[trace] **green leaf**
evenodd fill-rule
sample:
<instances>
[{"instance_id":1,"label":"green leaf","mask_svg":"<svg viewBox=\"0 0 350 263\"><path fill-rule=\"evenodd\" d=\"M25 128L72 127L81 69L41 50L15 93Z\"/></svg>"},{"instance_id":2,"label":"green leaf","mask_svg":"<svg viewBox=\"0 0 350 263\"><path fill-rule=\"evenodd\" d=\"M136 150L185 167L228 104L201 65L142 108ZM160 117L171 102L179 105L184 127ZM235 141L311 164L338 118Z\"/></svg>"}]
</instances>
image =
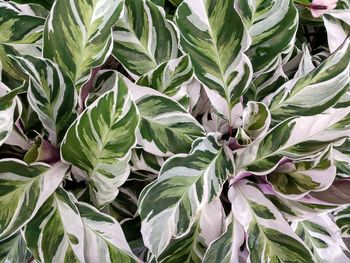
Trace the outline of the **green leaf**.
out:
<instances>
[{"instance_id":1,"label":"green leaf","mask_svg":"<svg viewBox=\"0 0 350 263\"><path fill-rule=\"evenodd\" d=\"M279 58L282 58L292 51L298 26L298 12L292 0L282 0L276 1L272 0L262 1L254 0L250 1L242 0L235 0L235 7L240 13L245 24L248 29L249 34L252 39L252 43L248 51L246 52L251 60L255 74L267 72L277 66L276 63Z\"/></svg>"},{"instance_id":2,"label":"green leaf","mask_svg":"<svg viewBox=\"0 0 350 263\"><path fill-rule=\"evenodd\" d=\"M43 59L30 56L24 56L15 58L18 63L25 73L26 72L30 78L30 82L27 95L30 105L37 114L48 134L49 139L53 145L58 145L63 138L68 128L76 118L77 114L75 109L77 105L78 97L74 88L72 81L62 73L56 64L47 59Z\"/></svg>"},{"instance_id":3,"label":"green leaf","mask_svg":"<svg viewBox=\"0 0 350 263\"><path fill-rule=\"evenodd\" d=\"M277 122L286 118L296 116L306 116L318 114L333 106L347 90L350 79L349 73L350 67L350 39L348 39L335 53L328 58L319 66L310 73L300 78L296 78L291 80L281 87L276 93L271 95L271 102L269 106L273 119Z\"/></svg>"},{"instance_id":4,"label":"green leaf","mask_svg":"<svg viewBox=\"0 0 350 263\"><path fill-rule=\"evenodd\" d=\"M220 143L218 134L210 134L205 138L199 138L193 143L191 152L188 155L180 154L170 158L166 161L162 167L158 180L143 190L139 200L139 211L142 221L142 227L141 231L145 244L157 258L163 252L172 237L179 237L188 233L195 220L195 216L201 209L206 204L218 197L221 191L223 184L229 176L233 174L234 170L232 153L227 146Z\"/></svg>"},{"instance_id":5,"label":"green leaf","mask_svg":"<svg viewBox=\"0 0 350 263\"><path fill-rule=\"evenodd\" d=\"M89 262L124 263L135 263L139 261L133 254L126 240L121 227L117 221L112 217L100 212L92 206L81 202L77 202L76 205L78 207L84 227L85 235L85 262Z\"/></svg>"},{"instance_id":6,"label":"green leaf","mask_svg":"<svg viewBox=\"0 0 350 263\"><path fill-rule=\"evenodd\" d=\"M243 52L247 50L250 44L249 37L239 15L233 7L232 1L220 0L216 1L212 0L205 1L201 0L196 1L186 0L178 7L176 15L175 21L179 28L181 36L181 45L184 51L189 54L194 68L195 75L204 85L209 98L215 109L228 120L232 125L231 114L231 110L248 87L250 81L252 76L252 71L250 61Z\"/></svg>"},{"instance_id":7,"label":"green leaf","mask_svg":"<svg viewBox=\"0 0 350 263\"><path fill-rule=\"evenodd\" d=\"M0 241L0 262L3 263L27 263L30 259L30 254L27 249L26 242L25 242L21 233L18 233L2 241Z\"/></svg>"},{"instance_id":8,"label":"green leaf","mask_svg":"<svg viewBox=\"0 0 350 263\"><path fill-rule=\"evenodd\" d=\"M63 164L58 164L51 168L47 165L36 163L31 165L27 165L21 161L13 159L0 159L0 191L1 195L0 200L0 205L2 208L0 211L0 216L1 220L0 225L0 240L7 238L16 232L21 228L29 221L33 218L39 209L61 183L66 173L68 167Z\"/></svg>"},{"instance_id":9,"label":"green leaf","mask_svg":"<svg viewBox=\"0 0 350 263\"><path fill-rule=\"evenodd\" d=\"M350 262L350 260L346 254L345 251L349 253L349 251L346 246L339 233L337 227L328 215L320 215L310 219L298 222L293 223L293 227L295 230L297 235L304 240L304 241L313 253L317 262L325 262L323 263L332 262Z\"/></svg>"},{"instance_id":10,"label":"green leaf","mask_svg":"<svg viewBox=\"0 0 350 263\"><path fill-rule=\"evenodd\" d=\"M39 5L43 7L47 10L50 10L54 2L54 0L15 0L12 2L15 2L21 4L26 4L31 3Z\"/></svg>"},{"instance_id":11,"label":"green leaf","mask_svg":"<svg viewBox=\"0 0 350 263\"><path fill-rule=\"evenodd\" d=\"M164 62L177 57L178 51L177 34L174 25L169 21L165 19L165 13L163 9L149 1L141 0L124 0L124 14L115 26L113 34L114 41L113 54L133 76L140 76L154 69L159 65Z\"/></svg>"},{"instance_id":12,"label":"green leaf","mask_svg":"<svg viewBox=\"0 0 350 263\"><path fill-rule=\"evenodd\" d=\"M54 259L58 262L84 262L84 228L77 208L74 203L70 194L61 188L58 188L55 192L43 205L39 210L36 215L27 225L25 229L25 237L28 246L36 259L41 262L50 262Z\"/></svg>"},{"instance_id":13,"label":"green leaf","mask_svg":"<svg viewBox=\"0 0 350 263\"><path fill-rule=\"evenodd\" d=\"M193 73L192 65L188 56L186 55L179 58L170 60L159 65L156 69L152 70L139 78L137 82L138 85L152 88L166 95L170 96L174 96L179 90L182 85L190 81L192 77Z\"/></svg>"},{"instance_id":14,"label":"green leaf","mask_svg":"<svg viewBox=\"0 0 350 263\"><path fill-rule=\"evenodd\" d=\"M129 167L128 163L130 159L131 151L136 142L135 131L139 121L139 118L136 106L131 100L126 83L118 74L114 74L113 88L105 93L85 110L71 126L67 132L61 147L61 156L67 162L79 168L85 172L93 202L98 206L102 206L111 201L118 195L118 187L124 183L129 174Z\"/></svg>"},{"instance_id":15,"label":"green leaf","mask_svg":"<svg viewBox=\"0 0 350 263\"><path fill-rule=\"evenodd\" d=\"M298 236L296 235L277 209L258 189L246 180L242 180L236 183L230 188L228 196L234 208L233 213L237 220L244 228L248 236L247 241L250 262L287 262L291 259L295 262L304 262L306 263L313 262L313 258L309 251Z\"/></svg>"},{"instance_id":16,"label":"green leaf","mask_svg":"<svg viewBox=\"0 0 350 263\"><path fill-rule=\"evenodd\" d=\"M72 1L66 0L55 1L45 25L43 55L57 63L64 72L71 78L78 89L89 79L91 68L101 65L106 61L111 52L113 45L111 28L118 21L121 10L121 0L98 0L88 1L76 0Z\"/></svg>"},{"instance_id":17,"label":"green leaf","mask_svg":"<svg viewBox=\"0 0 350 263\"><path fill-rule=\"evenodd\" d=\"M178 153L188 153L192 143L195 139L204 135L204 131L200 124L196 121L194 117L190 114L178 103L158 92L149 88L137 86L127 80L126 80L133 99L136 103L140 113L141 118L139 128L138 144L143 147L145 151L159 156L168 157Z\"/></svg>"}]
</instances>

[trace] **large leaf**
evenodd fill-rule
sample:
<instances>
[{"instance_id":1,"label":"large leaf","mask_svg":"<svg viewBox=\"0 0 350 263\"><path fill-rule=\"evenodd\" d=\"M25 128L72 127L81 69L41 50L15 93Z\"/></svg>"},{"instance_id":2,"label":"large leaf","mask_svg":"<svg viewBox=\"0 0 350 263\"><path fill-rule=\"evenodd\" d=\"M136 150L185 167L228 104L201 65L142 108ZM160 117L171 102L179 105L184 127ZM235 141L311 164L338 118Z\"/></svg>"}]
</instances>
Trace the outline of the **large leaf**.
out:
<instances>
[{"instance_id":1,"label":"large leaf","mask_svg":"<svg viewBox=\"0 0 350 263\"><path fill-rule=\"evenodd\" d=\"M74 204L69 194L61 188L58 188L55 192L44 204L39 210L36 215L27 225L25 229L25 237L28 246L36 259L41 262L52 262L53 258L57 262L84 262L84 228L78 210Z\"/></svg>"},{"instance_id":2,"label":"large leaf","mask_svg":"<svg viewBox=\"0 0 350 263\"><path fill-rule=\"evenodd\" d=\"M179 237L188 233L195 219L196 214L201 210L204 205L208 203L220 194L222 186L225 181L234 171L232 154L226 145L222 145L218 140L219 134L210 134L205 138L201 138L194 141L191 152L187 155L180 154L170 158L164 164L160 172L159 179L149 186L141 193L139 205L139 211L142 221L142 232L145 245L149 248L156 257L165 249L172 237Z\"/></svg>"},{"instance_id":3,"label":"large leaf","mask_svg":"<svg viewBox=\"0 0 350 263\"><path fill-rule=\"evenodd\" d=\"M90 78L90 72L92 67L96 67L104 63L107 59L111 52L113 45L111 28L117 21L119 17L121 9L120 0L94 0L90 1L72 0L55 1L45 26L43 55L57 63L62 69L73 81L78 88Z\"/></svg>"},{"instance_id":4,"label":"large leaf","mask_svg":"<svg viewBox=\"0 0 350 263\"><path fill-rule=\"evenodd\" d=\"M201 0L195 1L189 0L185 0L178 8L175 19L181 34L181 46L190 56L196 76L205 85L208 96L217 111L224 116L232 125L232 121L230 117L232 109L246 89L251 79L252 71L250 61L243 52L250 46L250 40L239 14L235 10L233 6L233 1L221 0L216 1L212 0Z\"/></svg>"},{"instance_id":5,"label":"large leaf","mask_svg":"<svg viewBox=\"0 0 350 263\"><path fill-rule=\"evenodd\" d=\"M293 158L307 156L320 151L327 147L329 143L347 137L349 133L350 114L350 108L333 110L326 114L288 119L282 122L269 132L263 137L256 140L239 154L236 160L238 171L248 171L255 174L266 174L274 170L279 164L283 157Z\"/></svg>"},{"instance_id":6,"label":"large leaf","mask_svg":"<svg viewBox=\"0 0 350 263\"><path fill-rule=\"evenodd\" d=\"M177 102L172 100L158 92L149 88L136 86L128 80L128 86L133 99L136 103L140 113L141 118L139 128L138 143L148 152L160 156L171 156L178 153L188 153L192 143L196 138L203 136L204 131L200 124Z\"/></svg>"},{"instance_id":7,"label":"large leaf","mask_svg":"<svg viewBox=\"0 0 350 263\"><path fill-rule=\"evenodd\" d=\"M131 149L136 143L135 131L139 121L136 105L131 101L127 86L122 78L115 74L112 89L108 91L86 109L72 125L69 129L62 143L61 150L61 156L67 162L72 164L85 172L89 183L89 187L93 200L96 205L101 206L113 200L116 196L118 192L118 187L124 183L129 174L129 168L128 163L130 159Z\"/></svg>"},{"instance_id":8,"label":"large leaf","mask_svg":"<svg viewBox=\"0 0 350 263\"><path fill-rule=\"evenodd\" d=\"M273 97L269 107L273 118L277 121L283 120L286 118L294 116L305 116L318 114L334 105L347 90L350 79L349 73L350 67L350 39L347 39L341 47L332 55L328 58L318 67L309 74L305 75L300 78L292 79L280 88Z\"/></svg>"},{"instance_id":9,"label":"large leaf","mask_svg":"<svg viewBox=\"0 0 350 263\"><path fill-rule=\"evenodd\" d=\"M277 60L292 51L298 26L298 12L292 0L282 0L276 1L272 0L262 1L254 0L250 1L242 0L235 0L235 6L241 15L244 22L252 39L252 44L247 52L247 54L251 60L255 74L270 71L276 64Z\"/></svg>"},{"instance_id":10,"label":"large leaf","mask_svg":"<svg viewBox=\"0 0 350 263\"><path fill-rule=\"evenodd\" d=\"M113 33L114 43L113 54L131 74L138 76L142 75L154 69L160 64L164 62L177 57L178 51L177 35L173 24L165 19L165 15L164 10L149 1L143 0L124 0L124 11L123 15L116 25Z\"/></svg>"},{"instance_id":11,"label":"large leaf","mask_svg":"<svg viewBox=\"0 0 350 263\"><path fill-rule=\"evenodd\" d=\"M336 225L329 217L328 215L321 215L310 219L294 223L294 227L297 234L303 239L314 255L317 263L318 262L326 263L331 262L340 262L345 263L350 262L350 260L344 251L350 253L341 237Z\"/></svg>"},{"instance_id":12,"label":"large leaf","mask_svg":"<svg viewBox=\"0 0 350 263\"><path fill-rule=\"evenodd\" d=\"M246 180L242 180L231 187L229 191L229 198L234 208L233 213L237 220L244 228L247 234L247 245L249 252L250 262L287 262L291 259L295 262L304 262L306 263L313 262L313 258L309 251L305 246L300 238L296 235L275 206L253 185Z\"/></svg>"},{"instance_id":13,"label":"large leaf","mask_svg":"<svg viewBox=\"0 0 350 263\"><path fill-rule=\"evenodd\" d=\"M49 139L53 145L58 145L63 138L68 128L77 116L75 108L78 100L72 81L68 77L64 76L56 64L47 59L43 59L30 56L26 56L22 57L15 57L21 68L30 76L30 84L28 90L28 100L32 108L38 115L49 136Z\"/></svg>"},{"instance_id":14,"label":"large leaf","mask_svg":"<svg viewBox=\"0 0 350 263\"><path fill-rule=\"evenodd\" d=\"M0 159L0 193L1 191L0 204L1 208L0 213L0 218L1 222L0 227L0 240L10 236L22 227L32 218L33 218L39 209L61 183L66 173L67 165L59 164L51 168L50 166L38 163L28 166L24 162L13 159Z\"/></svg>"},{"instance_id":15,"label":"large leaf","mask_svg":"<svg viewBox=\"0 0 350 263\"><path fill-rule=\"evenodd\" d=\"M76 205L80 213L84 227L85 239L85 245L84 249L85 257L85 262L92 263L98 262L115 263L129 263L140 262L132 253L123 233L122 229L117 221L112 217L102 213L92 206L81 202L77 202Z\"/></svg>"}]
</instances>

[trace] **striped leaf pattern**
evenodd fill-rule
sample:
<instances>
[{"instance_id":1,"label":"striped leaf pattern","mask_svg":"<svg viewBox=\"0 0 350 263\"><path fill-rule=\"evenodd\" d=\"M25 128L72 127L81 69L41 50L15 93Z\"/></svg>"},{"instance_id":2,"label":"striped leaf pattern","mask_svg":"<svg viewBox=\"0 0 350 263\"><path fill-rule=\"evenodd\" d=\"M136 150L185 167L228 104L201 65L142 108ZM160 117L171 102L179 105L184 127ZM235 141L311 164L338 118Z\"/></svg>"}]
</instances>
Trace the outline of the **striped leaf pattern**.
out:
<instances>
[{"instance_id":1,"label":"striped leaf pattern","mask_svg":"<svg viewBox=\"0 0 350 263\"><path fill-rule=\"evenodd\" d=\"M227 147L218 142L218 134L209 134L207 137L198 139L193 143L191 152L187 155L179 154L167 160L162 167L159 178L156 182L145 188L141 194L139 204L139 211L142 221L142 232L145 245L149 248L156 257L160 255L169 243L172 236L179 237L188 233L194 221L196 215L202 208L206 204L218 197L222 188L223 183L234 171L233 162L233 158Z\"/></svg>"},{"instance_id":2,"label":"striped leaf pattern","mask_svg":"<svg viewBox=\"0 0 350 263\"><path fill-rule=\"evenodd\" d=\"M347 207L344 207L335 212L335 222L336 224L339 228L341 232L342 237L349 238L350 236L350 206L345 206Z\"/></svg>"},{"instance_id":3,"label":"striped leaf pattern","mask_svg":"<svg viewBox=\"0 0 350 263\"><path fill-rule=\"evenodd\" d=\"M294 262L304 262L306 263L313 262L313 257L300 238L296 235L277 209L256 187L247 181L243 180L232 186L229 192L229 198L235 208L233 212L238 221L244 228L247 233L247 245L249 252L249 256L250 262L288 262L292 257Z\"/></svg>"},{"instance_id":4,"label":"striped leaf pattern","mask_svg":"<svg viewBox=\"0 0 350 263\"><path fill-rule=\"evenodd\" d=\"M111 27L118 21L121 10L121 0L95 0L89 1L73 0L63 0L61 1L55 1L45 25L44 34L43 56L57 63L62 69L72 80L78 89L89 79L91 68L96 67L104 63L111 53L113 46Z\"/></svg>"},{"instance_id":5,"label":"striped leaf pattern","mask_svg":"<svg viewBox=\"0 0 350 263\"><path fill-rule=\"evenodd\" d=\"M350 38L339 49L318 67L310 73L300 78L293 79L288 82L277 91L269 106L273 119L279 121L292 116L303 116L314 115L322 112L335 104L348 88L350 80L349 72L350 68Z\"/></svg>"},{"instance_id":6,"label":"striped leaf pattern","mask_svg":"<svg viewBox=\"0 0 350 263\"><path fill-rule=\"evenodd\" d=\"M111 201L117 196L119 186L123 184L128 177L130 169L128 164L131 154L131 148L135 145L136 141L135 131L139 121L139 118L136 106L131 100L126 83L122 78L115 74L112 89L104 94L86 109L71 126L67 132L61 147L61 156L67 162L79 168L85 172L88 182L93 201L98 206L102 206Z\"/></svg>"},{"instance_id":7,"label":"striped leaf pattern","mask_svg":"<svg viewBox=\"0 0 350 263\"><path fill-rule=\"evenodd\" d=\"M57 262L84 262L84 228L78 210L69 194L61 188L58 188L54 193L43 205L37 213L34 219L27 224L25 231L25 237L28 246L36 259L41 262L49 262L53 259Z\"/></svg>"},{"instance_id":8,"label":"striped leaf pattern","mask_svg":"<svg viewBox=\"0 0 350 263\"><path fill-rule=\"evenodd\" d=\"M27 73L30 79L30 82L27 95L29 103L36 113L47 131L49 139L54 145L58 145L63 138L67 129L77 116L75 108L78 100L73 82L68 77L64 76L56 64L48 59L42 59L30 56L16 57L16 59L23 71Z\"/></svg>"},{"instance_id":9,"label":"striped leaf pattern","mask_svg":"<svg viewBox=\"0 0 350 263\"><path fill-rule=\"evenodd\" d=\"M160 8L156 5L149 1L143 0L124 0L124 12L121 18L115 26L113 32L114 45L113 54L134 77L140 76L154 69L162 63L177 57L178 53L178 43L176 30L171 22L165 19L164 10Z\"/></svg>"},{"instance_id":10,"label":"striped leaf pattern","mask_svg":"<svg viewBox=\"0 0 350 263\"><path fill-rule=\"evenodd\" d=\"M274 67L276 67L276 61L280 58L282 58L292 51L298 26L298 15L297 10L292 0L284 0L276 1L270 0L264 1L252 0L248 1L242 0L235 0L235 7L239 12L248 30L249 34L252 39L252 43L247 52L253 66L255 74L262 73L269 71Z\"/></svg>"},{"instance_id":11,"label":"striped leaf pattern","mask_svg":"<svg viewBox=\"0 0 350 263\"><path fill-rule=\"evenodd\" d=\"M0 262L3 263L11 262L12 263L27 263L29 260L31 256L28 250L22 234L20 232L2 241L0 241Z\"/></svg>"},{"instance_id":12,"label":"striped leaf pattern","mask_svg":"<svg viewBox=\"0 0 350 263\"><path fill-rule=\"evenodd\" d=\"M0 159L0 193L1 191L0 203L2 208L0 212L0 218L1 222L0 227L0 241L14 234L31 219L33 218L38 210L51 195L61 183L66 174L67 166L63 164L58 164L51 168L47 165L38 163L33 164L29 166L21 161L13 159Z\"/></svg>"},{"instance_id":13,"label":"striped leaf pattern","mask_svg":"<svg viewBox=\"0 0 350 263\"><path fill-rule=\"evenodd\" d=\"M177 10L175 20L180 31L181 39L180 43L184 51L189 54L193 65L194 71L198 79L205 85L208 96L216 110L231 122L231 111L234 106L239 100L240 96L245 92L251 79L252 75L251 63L243 52L247 50L250 44L250 40L247 32L239 15L234 9L232 1L221 0L217 1L211 0L202 0L196 1L184 0Z\"/></svg>"}]
</instances>

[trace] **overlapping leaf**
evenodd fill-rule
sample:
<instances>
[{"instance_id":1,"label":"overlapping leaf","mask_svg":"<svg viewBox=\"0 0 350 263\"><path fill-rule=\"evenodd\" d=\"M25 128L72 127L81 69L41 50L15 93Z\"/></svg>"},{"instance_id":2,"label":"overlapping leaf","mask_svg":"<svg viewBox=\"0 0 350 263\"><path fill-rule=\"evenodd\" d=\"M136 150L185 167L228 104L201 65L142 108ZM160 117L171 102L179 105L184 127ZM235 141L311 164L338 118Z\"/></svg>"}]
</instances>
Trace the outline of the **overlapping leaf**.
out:
<instances>
[{"instance_id":1,"label":"overlapping leaf","mask_svg":"<svg viewBox=\"0 0 350 263\"><path fill-rule=\"evenodd\" d=\"M72 125L69 129L62 143L61 150L61 154L63 159L84 171L89 182L89 188L93 200L96 205L101 206L113 200L117 195L119 186L123 184L128 177L130 169L128 163L130 159L131 149L136 143L135 131L139 121L139 118L136 106L131 100L126 84L122 78L115 74L112 89L108 91L86 109Z\"/></svg>"}]
</instances>

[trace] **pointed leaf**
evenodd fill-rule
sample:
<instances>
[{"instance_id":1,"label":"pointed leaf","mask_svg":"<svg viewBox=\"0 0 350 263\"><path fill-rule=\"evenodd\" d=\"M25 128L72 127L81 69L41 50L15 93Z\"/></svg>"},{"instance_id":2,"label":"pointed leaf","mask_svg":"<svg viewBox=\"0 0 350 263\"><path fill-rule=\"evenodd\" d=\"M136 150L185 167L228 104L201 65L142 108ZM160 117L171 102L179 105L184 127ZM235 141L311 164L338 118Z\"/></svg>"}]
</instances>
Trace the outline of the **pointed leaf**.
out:
<instances>
[{"instance_id":1,"label":"pointed leaf","mask_svg":"<svg viewBox=\"0 0 350 263\"><path fill-rule=\"evenodd\" d=\"M0 241L0 262L3 263L26 263L28 262L30 258L30 254L27 249L26 243L23 238L22 234L20 232L2 241Z\"/></svg>"}]
</instances>

